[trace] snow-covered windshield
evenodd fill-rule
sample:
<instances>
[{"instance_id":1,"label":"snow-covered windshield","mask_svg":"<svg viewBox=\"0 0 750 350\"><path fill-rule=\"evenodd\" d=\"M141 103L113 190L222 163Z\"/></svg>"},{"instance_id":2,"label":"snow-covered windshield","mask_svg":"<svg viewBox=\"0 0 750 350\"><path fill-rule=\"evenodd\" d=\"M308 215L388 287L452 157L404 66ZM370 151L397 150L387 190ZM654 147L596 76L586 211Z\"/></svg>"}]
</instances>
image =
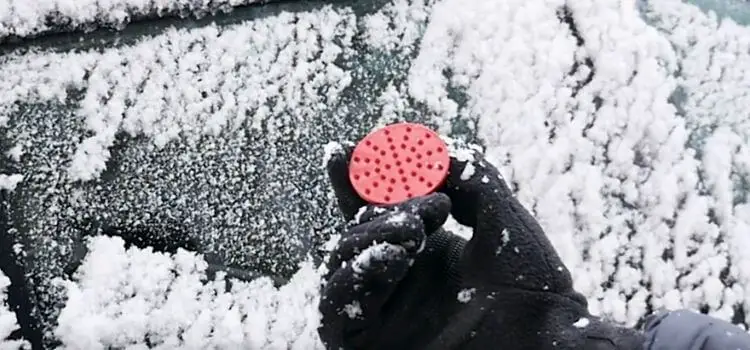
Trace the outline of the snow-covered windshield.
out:
<instances>
[{"instance_id":1,"label":"snow-covered windshield","mask_svg":"<svg viewBox=\"0 0 750 350\"><path fill-rule=\"evenodd\" d=\"M739 1L504 0L419 0L308 2L88 0L84 1L0 0L0 263L0 294L27 304L0 306L0 337L10 349L28 342L66 349L146 348L317 349L317 249L340 225L322 168L323 145L333 140L355 140L377 126L402 120L422 122L449 136L479 143L543 226L575 278L576 288L589 298L591 312L631 325L656 308L692 307L739 324L747 324L750 288L748 183L750 176L750 4ZM119 237L80 237L82 225L133 225L145 222L166 223L188 233L199 249L172 254L125 246ZM222 274L207 274L208 264L216 262L267 277L225 285ZM24 326L40 339L15 339ZM458 234L471 234L453 222Z\"/></svg>"}]
</instances>

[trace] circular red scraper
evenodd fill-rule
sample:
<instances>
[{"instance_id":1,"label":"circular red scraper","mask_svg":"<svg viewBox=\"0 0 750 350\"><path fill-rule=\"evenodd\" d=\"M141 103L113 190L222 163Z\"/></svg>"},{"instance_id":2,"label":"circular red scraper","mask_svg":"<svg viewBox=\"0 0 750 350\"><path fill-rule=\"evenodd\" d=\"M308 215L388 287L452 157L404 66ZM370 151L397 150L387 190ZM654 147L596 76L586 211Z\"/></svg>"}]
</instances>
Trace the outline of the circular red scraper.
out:
<instances>
[{"instance_id":1,"label":"circular red scraper","mask_svg":"<svg viewBox=\"0 0 750 350\"><path fill-rule=\"evenodd\" d=\"M374 204L395 204L416 197L430 194L443 184L448 173L449 159L447 147L437 133L422 125L410 123L399 123L386 126L371 133L361 140L353 152L349 168L349 176L354 188L363 199Z\"/></svg>"}]
</instances>

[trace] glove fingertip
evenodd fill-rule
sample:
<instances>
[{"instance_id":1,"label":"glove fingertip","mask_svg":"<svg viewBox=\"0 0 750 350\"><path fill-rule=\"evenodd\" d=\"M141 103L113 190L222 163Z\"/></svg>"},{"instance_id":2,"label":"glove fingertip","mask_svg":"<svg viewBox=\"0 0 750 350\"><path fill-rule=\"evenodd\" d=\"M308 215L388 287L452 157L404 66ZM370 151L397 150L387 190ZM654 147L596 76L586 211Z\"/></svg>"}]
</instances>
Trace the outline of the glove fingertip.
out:
<instances>
[{"instance_id":1,"label":"glove fingertip","mask_svg":"<svg viewBox=\"0 0 750 350\"><path fill-rule=\"evenodd\" d=\"M348 143L343 143L331 142L324 147L325 151L324 159L327 173L336 197L338 204L340 210L347 221L352 220L358 211L362 206L366 205L366 201L357 194L349 178L349 160L353 151L354 146Z\"/></svg>"},{"instance_id":2,"label":"glove fingertip","mask_svg":"<svg viewBox=\"0 0 750 350\"><path fill-rule=\"evenodd\" d=\"M349 159L354 147L350 147L343 143L333 141L323 146L323 162L330 175L331 171L333 171L348 166Z\"/></svg>"},{"instance_id":3,"label":"glove fingertip","mask_svg":"<svg viewBox=\"0 0 750 350\"><path fill-rule=\"evenodd\" d=\"M424 223L426 233L431 233L443 226L447 220L451 212L452 204L450 197L444 193L437 192L430 195L427 199L428 203L424 208L421 214L422 219Z\"/></svg>"}]
</instances>

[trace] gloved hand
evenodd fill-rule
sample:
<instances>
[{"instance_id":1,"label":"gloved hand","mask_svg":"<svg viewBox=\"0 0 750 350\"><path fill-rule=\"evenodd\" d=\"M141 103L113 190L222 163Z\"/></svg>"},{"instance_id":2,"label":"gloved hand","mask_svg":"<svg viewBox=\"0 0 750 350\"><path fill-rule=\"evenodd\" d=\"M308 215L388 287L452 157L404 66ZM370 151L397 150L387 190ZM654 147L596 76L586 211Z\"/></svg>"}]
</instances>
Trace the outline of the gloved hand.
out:
<instances>
[{"instance_id":1,"label":"gloved hand","mask_svg":"<svg viewBox=\"0 0 750 350\"><path fill-rule=\"evenodd\" d=\"M570 274L551 245L538 223L513 195L496 168L484 160L478 152L465 148L452 151L449 177L441 192L415 199L399 205L381 208L369 206L357 195L348 179L347 171L351 148L345 148L340 152L334 153L328 163L327 168L340 210L351 225L343 234L336 248L330 253L319 307L322 317L319 333L327 349L642 349L643 336L635 331L608 324L588 314L586 299L573 290ZM450 212L459 223L473 228L473 237L468 242L440 228Z\"/></svg>"}]
</instances>

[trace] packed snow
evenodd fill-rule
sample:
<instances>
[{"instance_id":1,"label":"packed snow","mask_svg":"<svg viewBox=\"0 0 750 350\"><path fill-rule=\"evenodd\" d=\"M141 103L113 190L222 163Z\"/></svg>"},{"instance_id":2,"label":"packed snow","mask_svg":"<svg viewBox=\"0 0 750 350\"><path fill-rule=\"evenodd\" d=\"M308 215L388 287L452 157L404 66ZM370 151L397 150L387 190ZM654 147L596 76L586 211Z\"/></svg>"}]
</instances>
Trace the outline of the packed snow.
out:
<instances>
[{"instance_id":1,"label":"packed snow","mask_svg":"<svg viewBox=\"0 0 750 350\"><path fill-rule=\"evenodd\" d=\"M430 123L447 136L475 138L523 203L534 212L574 276L576 288L588 297L592 312L631 326L652 309L695 308L742 325L749 322L750 294L748 179L750 175L750 88L750 28L677 0L640 3L616 0L395 1L376 11L363 13L345 6L326 6L310 11L281 13L235 25L169 31L128 46L64 53L40 51L0 57L0 125L7 124L5 139L17 146L23 185L46 195L24 203L32 226L23 247L41 246L47 263L28 266L40 282L33 300L55 311L43 313L47 328L67 348L144 347L148 344L171 348L316 348L318 271L310 259L302 261L288 284L277 289L266 279L247 282L206 281L204 256L183 251L170 255L137 248L125 249L120 239L90 239L86 258L70 279L63 273L66 256L74 250L70 231L54 233L66 213L164 212L194 228L201 240L224 258L244 266L262 266L263 261L297 262L292 253L305 247L294 234L311 235L332 225L334 213L321 164L323 146L332 140L362 135L369 128L403 118ZM130 176L110 187L102 180L113 165ZM51 121L30 122L18 105L23 103ZM118 151L118 134L126 133L138 147ZM389 78L380 86L367 79L375 71ZM72 112L55 112L46 106L67 106ZM262 151L242 148L259 141ZM71 135L60 135L59 121ZM43 137L65 140L46 144Z\"/></svg>"},{"instance_id":2,"label":"packed snow","mask_svg":"<svg viewBox=\"0 0 750 350\"><path fill-rule=\"evenodd\" d=\"M63 344L62 349L152 348L161 349L295 349L304 350L321 348L317 335L317 287L320 282L311 263L304 263L294 277L283 287L275 289L270 279L261 278L249 283L233 281L230 286L221 275L214 280L206 280L206 263L200 256L182 250L172 256L136 248L125 250L122 239L98 237L90 241L91 252L86 258L71 282L67 282L67 304L60 314L56 333Z\"/></svg>"}]
</instances>

